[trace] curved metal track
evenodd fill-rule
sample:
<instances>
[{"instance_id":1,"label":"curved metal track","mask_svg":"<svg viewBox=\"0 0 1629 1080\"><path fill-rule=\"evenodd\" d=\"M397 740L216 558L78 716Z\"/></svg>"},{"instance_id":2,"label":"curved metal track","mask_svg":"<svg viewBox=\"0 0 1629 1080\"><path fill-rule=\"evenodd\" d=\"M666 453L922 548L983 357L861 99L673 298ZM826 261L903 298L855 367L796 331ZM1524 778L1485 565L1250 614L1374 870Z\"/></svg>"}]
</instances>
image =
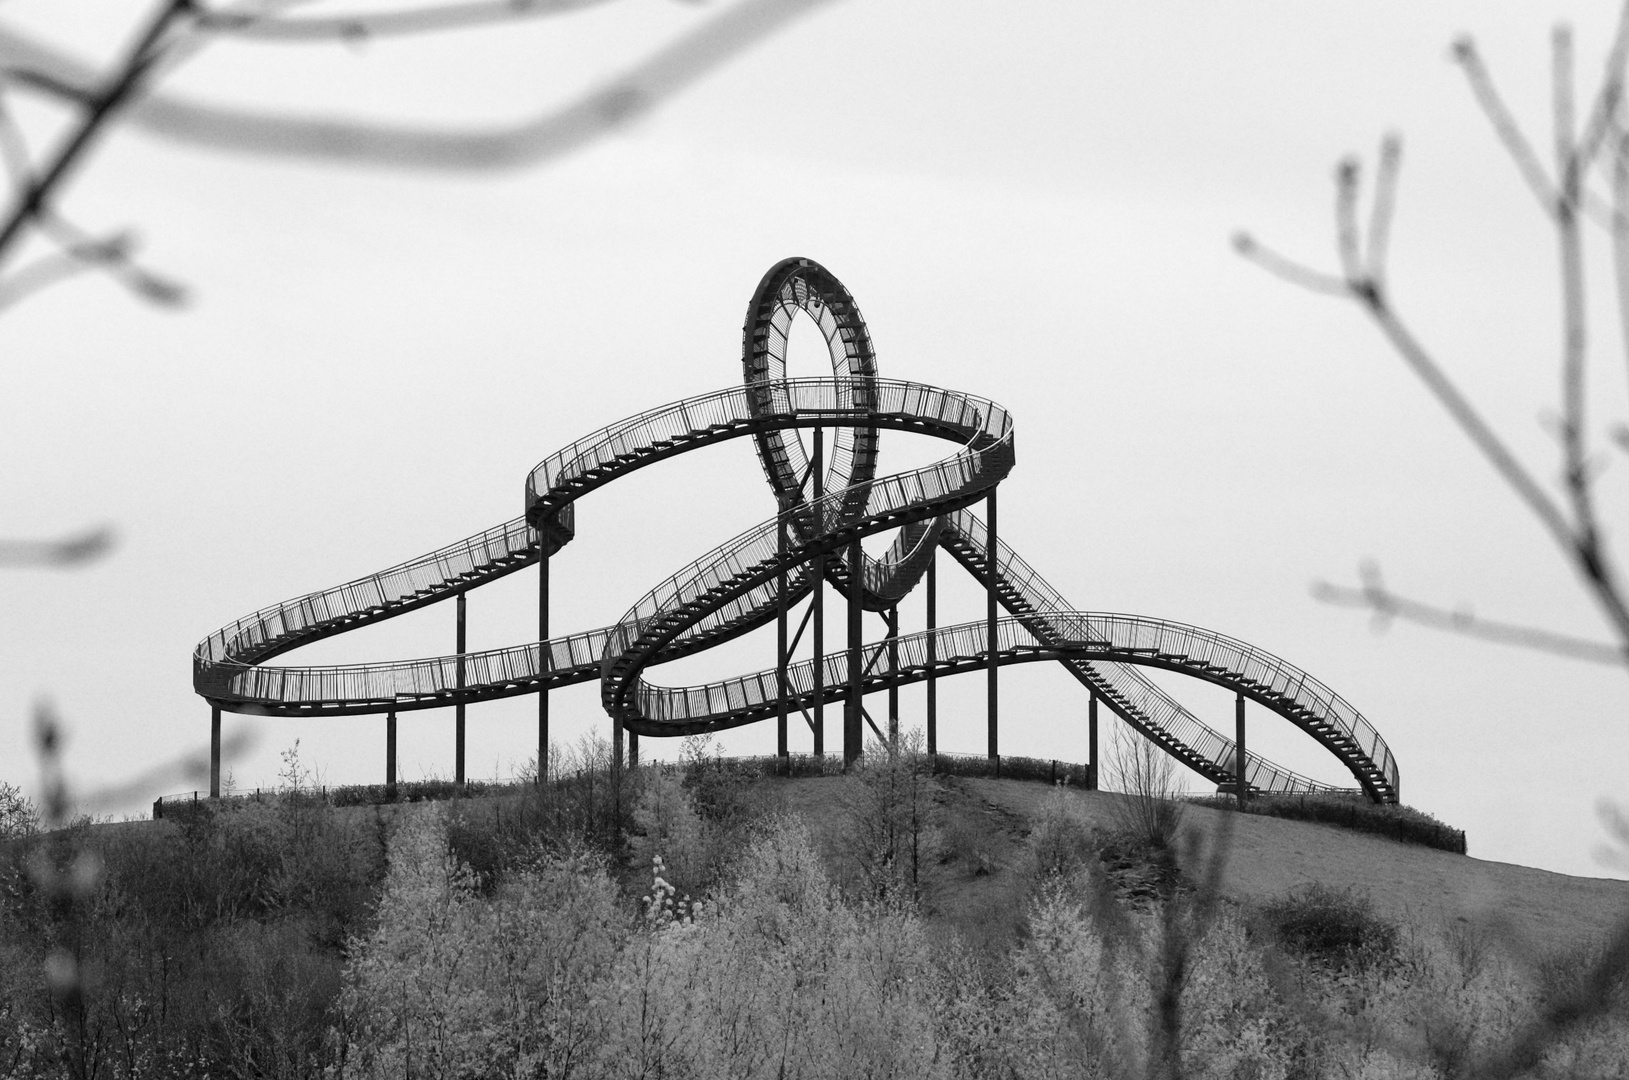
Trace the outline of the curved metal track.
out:
<instances>
[{"instance_id":1,"label":"curved metal track","mask_svg":"<svg viewBox=\"0 0 1629 1080\"><path fill-rule=\"evenodd\" d=\"M194 651L194 689L221 709L284 716L344 716L438 707L525 694L598 678L604 706L616 722L641 735L682 735L737 726L777 715L777 672L770 670L698 687L662 687L643 680L644 669L736 637L776 619L783 574L788 604L811 592L816 572L846 594L858 571L860 604L874 611L892 607L914 587L936 549L943 546L985 587L992 585L987 530L969 508L1000 483L1014 463L1012 419L1000 405L974 395L878 376L870 337L853 299L831 274L809 260L789 259L771 269L754 294L744 332L744 385L693 397L628 417L580 439L540 462L527 481L525 516L387 570L259 610L206 637ZM301 645L457 595L553 555L573 539L576 501L623 475L693 449L751 435L782 512L686 565L650 590L611 626L502 649L394 662L333 666L268 666L266 661ZM1217 683L1257 701L1308 732L1348 767L1370 798L1397 801L1397 766L1380 735L1350 704L1305 672L1270 654L1213 632L1163 620L1077 611L1003 542L997 541L993 587L1008 616L997 623L996 662L1057 661L1146 737L1212 782L1232 782L1233 742L1200 720L1137 670L1155 666ZM982 622L897 638L899 666L889 669L883 643L865 646L863 692L987 666L987 626ZM932 436L955 444L955 452L928 467L877 478L878 433L885 428ZM825 338L835 373L831 379L787 379L785 360L792 322L803 314ZM844 700L849 693L846 653L825 655L823 686L817 693L812 660L789 666L788 697L798 705ZM1247 782L1261 792L1311 791L1325 786L1251 754ZM799 429L833 430L833 453L818 487ZM883 558L848 562L854 539L897 527L899 534Z\"/></svg>"}]
</instances>

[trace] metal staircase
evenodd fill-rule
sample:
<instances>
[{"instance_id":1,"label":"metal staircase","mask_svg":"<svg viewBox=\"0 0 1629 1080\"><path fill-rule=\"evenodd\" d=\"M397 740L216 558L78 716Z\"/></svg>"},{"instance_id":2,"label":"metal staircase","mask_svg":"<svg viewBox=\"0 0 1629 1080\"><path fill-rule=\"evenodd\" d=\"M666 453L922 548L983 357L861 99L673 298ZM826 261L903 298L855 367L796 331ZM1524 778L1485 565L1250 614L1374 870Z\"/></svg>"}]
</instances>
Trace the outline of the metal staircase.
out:
<instances>
[{"instance_id":1,"label":"metal staircase","mask_svg":"<svg viewBox=\"0 0 1629 1080\"><path fill-rule=\"evenodd\" d=\"M562 448L538 464L527 479L524 516L375 574L263 608L201 640L193 654L195 690L219 708L281 716L345 716L463 704L599 679L606 712L630 731L657 736L716 730L765 719L781 709L776 670L695 687L660 687L643 680L646 669L761 628L814 589L817 575L868 610L887 611L915 587L939 546L990 590L1007 613L992 644L984 622L899 637L890 646L900 663L886 663L882 642L865 646L864 692L985 667L993 650L998 664L1056 661L1143 735L1212 782L1233 783L1234 742L1204 723L1138 671L1161 667L1232 688L1291 721L1329 749L1376 801L1397 801L1397 764L1373 727L1335 692L1286 662L1233 639L1178 623L1076 610L1005 543L997 540L992 582L986 525L968 509L997 486L1014 464L1014 424L1004 408L986 399L925 384L879 378L867 328L852 297L829 272L807 260L786 260L767 273L753 298L743 336L743 384L678 401L619 420ZM296 647L462 594L560 552L574 538L576 502L629 473L691 450L751 436L782 512L683 567L653 587L614 625L495 650L372 664L273 667L266 662ZM850 691L847 656L829 655L788 668L788 696L801 706L844 699ZM940 438L956 449L931 466L878 478L878 433L885 428ZM833 378L787 379L785 358L792 319L811 318L828 344ZM1324 786L1251 754L1247 783L1259 791L1316 791ZM818 475L799 430L833 432L832 458ZM860 538L892 528L900 531L884 557L854 556Z\"/></svg>"}]
</instances>

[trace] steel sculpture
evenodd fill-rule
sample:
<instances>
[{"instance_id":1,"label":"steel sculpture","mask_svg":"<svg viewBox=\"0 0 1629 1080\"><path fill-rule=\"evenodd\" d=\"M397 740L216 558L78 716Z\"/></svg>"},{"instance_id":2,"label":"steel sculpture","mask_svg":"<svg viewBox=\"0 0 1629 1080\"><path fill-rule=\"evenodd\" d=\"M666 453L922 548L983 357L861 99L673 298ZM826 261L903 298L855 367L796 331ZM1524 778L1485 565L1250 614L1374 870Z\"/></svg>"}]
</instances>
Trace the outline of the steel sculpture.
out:
<instances>
[{"instance_id":1,"label":"steel sculpture","mask_svg":"<svg viewBox=\"0 0 1629 1080\"><path fill-rule=\"evenodd\" d=\"M1094 787L1099 702L1183 765L1239 795L1330 789L1244 750L1244 702L1252 700L1309 733L1349 769L1369 799L1398 801L1397 763L1373 726L1332 689L1280 658L1224 635L1162 619L1076 610L996 534L996 488L1014 464L1014 425L1005 408L980 396L879 376L869 335L853 298L835 277L810 259L787 259L770 270L753 295L744 329L744 384L650 409L593 432L544 459L529 475L523 517L376 574L262 609L207 636L194 652L194 690L211 703L216 795L221 710L280 716L387 715L387 778L393 783L395 718L401 711L455 706L458 779L463 780L463 708L472 702L538 693L540 773L546 768L549 690L596 679L613 729L614 761L637 763L637 737L689 735L775 719L778 754L788 754L787 718L799 713L809 726L815 754L824 753L824 705L842 701L844 761L859 755L866 723L883 739L897 734L899 686L927 681L927 749L937 753L937 678L982 669L987 679L988 755L999 764L997 671L1004 665L1036 661L1060 662L1089 692L1087 724ZM548 616L549 562L573 539L576 502L626 474L705 445L751 436L778 507L775 516L689 563L648 591L617 622L602 628L551 637ZM266 662L298 646L456 596L459 651L449 656L345 666L271 666ZM533 564L539 564L539 642L476 652L463 651L463 604L467 591ZM645 680L647 669L770 624L778 624L775 667L701 686L665 687ZM1228 688L1237 696L1235 740L1208 726L1141 673L1145 666L1177 672ZM949 627L936 626L936 552L944 549L987 590L986 619ZM886 428L946 439L954 452L926 468L878 477L879 432ZM792 323L800 316L811 320L827 342L832 378L787 378L786 357ZM844 652L826 653L823 582L846 600L849 635ZM897 604L925 579L928 626L915 634L899 632ZM889 691L888 734L863 709L864 694ZM898 536L880 559L861 551L861 538L895 528ZM887 636L870 644L862 641L861 612L882 613ZM806 630L812 630L814 660L790 661ZM793 634L790 610L807 596L811 602Z\"/></svg>"}]
</instances>

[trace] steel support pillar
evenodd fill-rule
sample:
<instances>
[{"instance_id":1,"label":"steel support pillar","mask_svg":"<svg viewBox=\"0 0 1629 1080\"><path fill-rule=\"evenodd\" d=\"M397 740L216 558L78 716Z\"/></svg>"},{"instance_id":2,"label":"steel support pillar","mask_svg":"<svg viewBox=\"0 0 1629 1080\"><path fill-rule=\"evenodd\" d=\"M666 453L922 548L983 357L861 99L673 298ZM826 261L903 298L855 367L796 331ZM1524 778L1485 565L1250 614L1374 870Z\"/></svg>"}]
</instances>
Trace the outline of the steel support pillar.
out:
<instances>
[{"instance_id":1,"label":"steel support pillar","mask_svg":"<svg viewBox=\"0 0 1629 1080\"><path fill-rule=\"evenodd\" d=\"M1090 695L1088 719L1088 728L1089 758L1087 784L1088 790L1099 790L1099 784L1098 696L1094 690Z\"/></svg>"},{"instance_id":2,"label":"steel support pillar","mask_svg":"<svg viewBox=\"0 0 1629 1080\"><path fill-rule=\"evenodd\" d=\"M627 745L628 767L635 770L638 766L639 738L636 732L628 731L626 735Z\"/></svg>"},{"instance_id":3,"label":"steel support pillar","mask_svg":"<svg viewBox=\"0 0 1629 1080\"><path fill-rule=\"evenodd\" d=\"M1245 696L1240 692L1236 697L1236 730L1235 775L1236 798L1240 809L1244 807L1248 799L1247 776L1246 724L1245 717Z\"/></svg>"},{"instance_id":4,"label":"steel support pillar","mask_svg":"<svg viewBox=\"0 0 1629 1080\"><path fill-rule=\"evenodd\" d=\"M824 604L826 555L822 554L814 558L812 566L813 583L812 592L813 624L813 752L816 757L823 757L825 672L824 661ZM817 537L824 533L823 510L817 506L824 495L823 430L817 426L814 430L811 470L812 486L811 498L816 506L814 530Z\"/></svg>"},{"instance_id":5,"label":"steel support pillar","mask_svg":"<svg viewBox=\"0 0 1629 1080\"><path fill-rule=\"evenodd\" d=\"M862 578L861 568L863 555L859 538L855 538L849 545L848 554L849 587L848 608L848 694L845 702L844 725L844 761L846 766L856 760L863 751L862 688L863 674L861 659L861 646L863 635L861 598Z\"/></svg>"},{"instance_id":6,"label":"steel support pillar","mask_svg":"<svg viewBox=\"0 0 1629 1080\"><path fill-rule=\"evenodd\" d=\"M779 520L777 526L777 556L781 563L777 581L777 670L776 681L777 703L777 757L784 768L789 758L788 731L787 669L788 665L788 616L787 597L788 577L785 562L787 551L787 520L788 500L784 497L779 500Z\"/></svg>"},{"instance_id":7,"label":"steel support pillar","mask_svg":"<svg viewBox=\"0 0 1629 1080\"><path fill-rule=\"evenodd\" d=\"M456 595L456 687L461 690L465 685L466 619L466 593L461 589ZM466 745L465 706L461 701L455 705L455 783L461 786L465 783Z\"/></svg>"},{"instance_id":8,"label":"steel support pillar","mask_svg":"<svg viewBox=\"0 0 1629 1080\"><path fill-rule=\"evenodd\" d=\"M926 729L927 751L931 758L937 751L937 693L935 668L937 659L936 624L937 592L936 577L937 543L926 570L926 628L928 632L926 647L926 660L928 668L926 683Z\"/></svg>"},{"instance_id":9,"label":"steel support pillar","mask_svg":"<svg viewBox=\"0 0 1629 1080\"><path fill-rule=\"evenodd\" d=\"M892 678L897 676L899 664L899 612L897 604L884 613L887 620L889 676ZM888 735L890 751L897 751L899 743L899 690L896 683L888 688Z\"/></svg>"},{"instance_id":10,"label":"steel support pillar","mask_svg":"<svg viewBox=\"0 0 1629 1080\"><path fill-rule=\"evenodd\" d=\"M998 565L997 495L993 488L987 497L987 562L986 566L987 584L986 609L987 641L987 703L988 757L997 763L996 769L999 776L998 717L998 652L997 627L998 595L997 591Z\"/></svg>"},{"instance_id":11,"label":"steel support pillar","mask_svg":"<svg viewBox=\"0 0 1629 1080\"><path fill-rule=\"evenodd\" d=\"M212 704L211 711L210 757L210 798L218 798L220 794L221 762L221 712L220 707Z\"/></svg>"},{"instance_id":12,"label":"steel support pillar","mask_svg":"<svg viewBox=\"0 0 1629 1080\"><path fill-rule=\"evenodd\" d=\"M397 715L393 708L386 716L386 750L385 773L386 799L394 800L397 793Z\"/></svg>"},{"instance_id":13,"label":"steel support pillar","mask_svg":"<svg viewBox=\"0 0 1629 1080\"><path fill-rule=\"evenodd\" d=\"M539 548L539 619L538 624L539 646L539 676L546 675L552 668L552 652L549 647L550 636L549 619L550 562L545 539L540 529L538 538ZM538 738L536 783L542 784L547 781L549 774L549 690L546 681L538 692Z\"/></svg>"}]
</instances>

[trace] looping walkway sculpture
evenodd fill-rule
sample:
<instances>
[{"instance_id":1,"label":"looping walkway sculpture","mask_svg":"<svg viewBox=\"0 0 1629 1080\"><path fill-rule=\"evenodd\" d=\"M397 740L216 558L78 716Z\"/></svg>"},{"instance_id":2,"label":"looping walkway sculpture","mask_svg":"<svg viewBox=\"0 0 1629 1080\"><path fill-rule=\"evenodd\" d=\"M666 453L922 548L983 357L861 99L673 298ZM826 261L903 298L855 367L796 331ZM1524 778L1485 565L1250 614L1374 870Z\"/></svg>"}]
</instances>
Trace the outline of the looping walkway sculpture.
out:
<instances>
[{"instance_id":1,"label":"looping walkway sculpture","mask_svg":"<svg viewBox=\"0 0 1629 1080\"><path fill-rule=\"evenodd\" d=\"M926 680L928 750L936 752L936 679L977 669L987 672L989 755L998 758L998 668L1042 659L1062 664L1090 693L1090 755L1095 783L1097 705L1101 702L1169 755L1214 783L1273 793L1330 790L1243 749L1245 700L1251 699L1306 731L1349 769L1366 795L1377 802L1398 801L1397 763L1373 726L1336 692L1282 659L1221 634L1161 619L1075 610L996 534L997 487L1014 464L1014 422L1002 406L971 394L880 377L868 330L852 297L829 271L807 259L787 259L770 270L753 295L743 335L744 384L665 405L606 426L547 457L529 475L525 516L385 571L259 610L206 637L194 652L194 689L212 704L217 794L220 711L280 716L388 715L387 782L394 782L394 724L397 711L454 706L457 714L457 778L463 780L464 706L482 700L526 694L539 696L539 764L546 768L549 690L596 679L612 723L615 761L637 760L637 736L693 735L776 718L779 754L786 755L788 716L797 712L809 723L815 752L824 753L824 705L843 701L843 754L851 761L863 744L865 692L890 691L890 725L897 725L897 688ZM614 625L553 637L548 628L548 565L573 538L576 502L629 472L697 448L750 435L776 499L777 515L696 559L649 590ZM270 666L265 662L299 646L451 597L459 603L457 652L442 657L344 666ZM469 653L462 648L465 592L534 563L540 565L538 642ZM772 624L778 626L776 667L701 686L665 687L645 680L646 669ZM1212 729L1141 673L1146 666L1179 672L1235 691L1236 739ZM935 554L943 548L986 589L986 619L956 626L936 627ZM879 432L886 428L944 439L955 451L925 468L878 477ZM786 359L792 323L808 317L826 340L833 378L787 378ZM823 581L846 599L847 641L843 652L825 652ZM925 581L929 627L900 636L898 603ZM789 610L808 596L810 604L796 635L813 628L813 660L790 662ZM880 612L889 627L884 640L862 644L861 611ZM865 555L860 539L893 528L899 533L882 558Z\"/></svg>"}]
</instances>

